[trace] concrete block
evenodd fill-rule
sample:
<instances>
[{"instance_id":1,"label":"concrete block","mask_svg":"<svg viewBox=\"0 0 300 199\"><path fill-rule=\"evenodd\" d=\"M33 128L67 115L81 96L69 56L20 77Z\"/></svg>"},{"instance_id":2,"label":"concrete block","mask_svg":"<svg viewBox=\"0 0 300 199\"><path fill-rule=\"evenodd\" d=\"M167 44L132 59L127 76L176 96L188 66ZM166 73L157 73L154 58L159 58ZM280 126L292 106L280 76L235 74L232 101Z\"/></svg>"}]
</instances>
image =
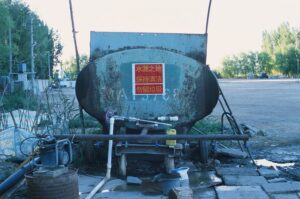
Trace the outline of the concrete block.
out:
<instances>
[{"instance_id":1,"label":"concrete block","mask_svg":"<svg viewBox=\"0 0 300 199\"><path fill-rule=\"evenodd\" d=\"M193 172L189 173L189 185L192 189L196 189L208 187L219 185L223 182L221 178L217 176L215 172L213 171L202 171L200 172Z\"/></svg>"},{"instance_id":2,"label":"concrete block","mask_svg":"<svg viewBox=\"0 0 300 199\"><path fill-rule=\"evenodd\" d=\"M192 189L191 189L188 187L178 187L174 188L170 190L168 195L169 199L193 199L193 193Z\"/></svg>"},{"instance_id":3,"label":"concrete block","mask_svg":"<svg viewBox=\"0 0 300 199\"><path fill-rule=\"evenodd\" d=\"M300 182L292 181L288 182L276 183L272 183L264 184L262 185L265 191L271 194L291 193L294 192L294 193L299 192L300 192Z\"/></svg>"},{"instance_id":4,"label":"concrete block","mask_svg":"<svg viewBox=\"0 0 300 199\"><path fill-rule=\"evenodd\" d=\"M192 172L200 170L195 166L195 164L193 162L189 161L186 161L179 163L180 164L176 167L188 167L189 169L188 173L189 172Z\"/></svg>"},{"instance_id":5,"label":"concrete block","mask_svg":"<svg viewBox=\"0 0 300 199\"><path fill-rule=\"evenodd\" d=\"M79 173L78 178L79 188L79 192L87 194L104 178L101 176L94 176L80 175Z\"/></svg>"},{"instance_id":6,"label":"concrete block","mask_svg":"<svg viewBox=\"0 0 300 199\"><path fill-rule=\"evenodd\" d=\"M126 182L124 180L118 179L113 179L111 180L110 180L103 186L102 191L112 191L116 189L117 187L126 185Z\"/></svg>"},{"instance_id":7,"label":"concrete block","mask_svg":"<svg viewBox=\"0 0 300 199\"><path fill-rule=\"evenodd\" d=\"M300 168L295 168L291 169L288 169L287 172L294 178L292 179L299 180L300 180Z\"/></svg>"},{"instance_id":8,"label":"concrete block","mask_svg":"<svg viewBox=\"0 0 300 199\"><path fill-rule=\"evenodd\" d=\"M92 198L95 199L167 199L169 198L159 195L146 195L142 193L144 192L138 191L130 191L126 190L128 191L114 191L98 193Z\"/></svg>"},{"instance_id":9,"label":"concrete block","mask_svg":"<svg viewBox=\"0 0 300 199\"><path fill-rule=\"evenodd\" d=\"M248 155L248 154L242 151L237 149L227 148L217 148L216 150L216 154L218 155L230 157L235 158L241 158L243 159L247 157Z\"/></svg>"},{"instance_id":10,"label":"concrete block","mask_svg":"<svg viewBox=\"0 0 300 199\"><path fill-rule=\"evenodd\" d=\"M66 167L60 167L62 168L53 169L41 168L33 172L33 175L36 176L41 176L50 177L54 178L59 176L63 174L68 172L68 168Z\"/></svg>"},{"instance_id":11,"label":"concrete block","mask_svg":"<svg viewBox=\"0 0 300 199\"><path fill-rule=\"evenodd\" d=\"M213 187L211 187L209 188L194 189L196 190L193 189L193 192L194 198L201 199L216 199L217 197L215 190Z\"/></svg>"},{"instance_id":12,"label":"concrete block","mask_svg":"<svg viewBox=\"0 0 300 199\"><path fill-rule=\"evenodd\" d=\"M286 182L288 181L284 178L276 178L268 180L269 183L277 183L282 182Z\"/></svg>"},{"instance_id":13,"label":"concrete block","mask_svg":"<svg viewBox=\"0 0 300 199\"><path fill-rule=\"evenodd\" d=\"M279 171L274 169L262 168L261 167L258 171L260 174L261 175L267 178L275 178L279 176Z\"/></svg>"},{"instance_id":14,"label":"concrete block","mask_svg":"<svg viewBox=\"0 0 300 199\"><path fill-rule=\"evenodd\" d=\"M134 185L141 185L142 184L142 180L140 178L132 176L127 176L127 184Z\"/></svg>"},{"instance_id":15,"label":"concrete block","mask_svg":"<svg viewBox=\"0 0 300 199\"><path fill-rule=\"evenodd\" d=\"M221 176L226 175L231 175L248 176L257 176L259 175L257 171L255 170L257 169L246 167L239 168L233 167L224 168L222 167L218 167L220 168L216 168L217 174Z\"/></svg>"},{"instance_id":16,"label":"concrete block","mask_svg":"<svg viewBox=\"0 0 300 199\"><path fill-rule=\"evenodd\" d=\"M273 197L275 199L299 199L297 195L298 194L274 194Z\"/></svg>"},{"instance_id":17,"label":"concrete block","mask_svg":"<svg viewBox=\"0 0 300 199\"><path fill-rule=\"evenodd\" d=\"M223 175L223 179L225 184L227 185L234 186L245 186L260 185L268 183L266 179L262 176L245 176L227 175Z\"/></svg>"},{"instance_id":18,"label":"concrete block","mask_svg":"<svg viewBox=\"0 0 300 199\"><path fill-rule=\"evenodd\" d=\"M244 198L251 199L269 199L268 195L264 192L260 186L217 186L216 189L217 195L219 199L240 199Z\"/></svg>"}]
</instances>

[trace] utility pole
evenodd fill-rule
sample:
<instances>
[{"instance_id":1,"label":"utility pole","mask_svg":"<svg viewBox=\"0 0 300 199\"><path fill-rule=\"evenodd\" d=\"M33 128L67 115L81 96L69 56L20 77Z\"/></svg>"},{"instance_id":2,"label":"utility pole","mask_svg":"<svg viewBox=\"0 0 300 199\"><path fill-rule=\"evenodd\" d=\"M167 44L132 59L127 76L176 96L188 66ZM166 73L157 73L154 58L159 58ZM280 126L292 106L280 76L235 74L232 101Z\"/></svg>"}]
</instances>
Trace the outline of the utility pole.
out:
<instances>
[{"instance_id":1,"label":"utility pole","mask_svg":"<svg viewBox=\"0 0 300 199\"><path fill-rule=\"evenodd\" d=\"M70 16L71 17L72 31L74 43L76 59L77 71L77 75L79 74L80 70L79 56L77 44L76 35L74 19L73 12L72 0L69 0ZM84 123L83 111L81 105L79 105L80 119L81 120L82 134L85 134Z\"/></svg>"},{"instance_id":2,"label":"utility pole","mask_svg":"<svg viewBox=\"0 0 300 199\"><path fill-rule=\"evenodd\" d=\"M34 44L35 46L33 39L33 19L31 15L30 30L30 40L31 46L30 44L31 52L30 50L31 54L31 73L32 89L33 93L35 93L35 81L34 83L35 76L34 67L35 69L34 60Z\"/></svg>"},{"instance_id":3,"label":"utility pole","mask_svg":"<svg viewBox=\"0 0 300 199\"><path fill-rule=\"evenodd\" d=\"M50 66L50 54L48 50L47 54L48 62L48 78L50 81L51 77Z\"/></svg>"},{"instance_id":4,"label":"utility pole","mask_svg":"<svg viewBox=\"0 0 300 199\"><path fill-rule=\"evenodd\" d=\"M12 39L11 30L11 26L9 26L9 32L8 30L9 38L9 80L10 88L10 92L13 92L14 90L14 85L12 66Z\"/></svg>"},{"instance_id":5,"label":"utility pole","mask_svg":"<svg viewBox=\"0 0 300 199\"><path fill-rule=\"evenodd\" d=\"M72 29L74 44L75 49L76 61L77 71L77 75L79 74L80 70L79 56L77 42L76 37L76 33L77 33L75 29L74 21L73 10L72 4L72 0L69 0L70 12L71 17Z\"/></svg>"},{"instance_id":6,"label":"utility pole","mask_svg":"<svg viewBox=\"0 0 300 199\"><path fill-rule=\"evenodd\" d=\"M299 63L298 48L298 39L296 36L296 50L295 55L296 53L296 57L297 67L296 65L297 69L297 75L298 83L300 83L299 76Z\"/></svg>"}]
</instances>

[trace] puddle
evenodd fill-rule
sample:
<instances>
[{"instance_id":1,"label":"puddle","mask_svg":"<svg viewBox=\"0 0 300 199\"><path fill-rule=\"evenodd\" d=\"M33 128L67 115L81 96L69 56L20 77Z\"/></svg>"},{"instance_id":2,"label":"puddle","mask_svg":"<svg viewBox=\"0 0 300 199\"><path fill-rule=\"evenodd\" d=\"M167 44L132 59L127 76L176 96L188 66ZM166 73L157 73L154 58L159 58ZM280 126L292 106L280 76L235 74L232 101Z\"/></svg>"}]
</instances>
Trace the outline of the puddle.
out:
<instances>
[{"instance_id":1,"label":"puddle","mask_svg":"<svg viewBox=\"0 0 300 199\"><path fill-rule=\"evenodd\" d=\"M214 171L206 171L202 172L196 171L198 172L189 172L189 184L191 189L198 189L210 187L217 185L222 183L222 179L218 177ZM153 196L162 195L163 191L163 189L161 183L155 182L150 181L149 179L145 180L143 178L143 183L140 185L128 185L126 184L118 186L114 189L114 191L127 192L141 192L143 195L148 196Z\"/></svg>"},{"instance_id":2,"label":"puddle","mask_svg":"<svg viewBox=\"0 0 300 199\"><path fill-rule=\"evenodd\" d=\"M159 184L160 183L155 183L148 180L143 180L143 183L140 185L126 185L128 184L117 186L114 190L114 191L131 192L140 192L144 195L147 196L151 196L162 195L162 189Z\"/></svg>"}]
</instances>

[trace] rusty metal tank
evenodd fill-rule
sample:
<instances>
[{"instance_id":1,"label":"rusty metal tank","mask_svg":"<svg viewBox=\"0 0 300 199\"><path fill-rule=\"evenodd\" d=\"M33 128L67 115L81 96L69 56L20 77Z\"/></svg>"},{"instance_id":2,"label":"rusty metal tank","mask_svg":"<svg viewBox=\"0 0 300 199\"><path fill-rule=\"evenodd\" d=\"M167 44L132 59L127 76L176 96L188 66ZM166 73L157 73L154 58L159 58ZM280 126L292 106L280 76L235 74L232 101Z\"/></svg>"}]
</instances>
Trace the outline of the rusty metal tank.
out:
<instances>
[{"instance_id":1,"label":"rusty metal tank","mask_svg":"<svg viewBox=\"0 0 300 199\"><path fill-rule=\"evenodd\" d=\"M28 189L27 190L27 197L30 199L56 199L60 198L67 199L78 199L79 197L78 179L77 170L72 170L70 168L68 172L56 177L42 176L35 176L31 174L29 174L25 176L27 184Z\"/></svg>"},{"instance_id":2,"label":"rusty metal tank","mask_svg":"<svg viewBox=\"0 0 300 199\"><path fill-rule=\"evenodd\" d=\"M79 102L86 112L98 119L104 126L109 116L114 115L154 120L161 116L178 116L179 120L173 122L174 128L185 127L190 127L197 121L210 114L218 101L219 91L218 82L210 69L206 64L207 34L140 33L108 32L91 32L90 51L90 62L80 73L77 79L76 88L76 94Z\"/></svg>"}]
</instances>

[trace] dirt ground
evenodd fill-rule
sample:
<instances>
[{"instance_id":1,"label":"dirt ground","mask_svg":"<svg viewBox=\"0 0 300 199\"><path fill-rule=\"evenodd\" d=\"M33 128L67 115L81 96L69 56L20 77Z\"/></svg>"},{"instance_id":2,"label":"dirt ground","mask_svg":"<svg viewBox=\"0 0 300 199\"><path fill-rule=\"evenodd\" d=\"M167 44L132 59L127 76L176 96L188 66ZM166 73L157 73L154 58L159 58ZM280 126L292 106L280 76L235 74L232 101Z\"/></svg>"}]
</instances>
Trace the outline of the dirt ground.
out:
<instances>
[{"instance_id":1,"label":"dirt ground","mask_svg":"<svg viewBox=\"0 0 300 199\"><path fill-rule=\"evenodd\" d=\"M239 123L244 123L265 131L267 135L267 139L279 143L299 143L300 139L300 83L295 80L220 80L219 83L222 90L226 97L235 117ZM214 110L213 115L218 115L222 112L219 104Z\"/></svg>"}]
</instances>

